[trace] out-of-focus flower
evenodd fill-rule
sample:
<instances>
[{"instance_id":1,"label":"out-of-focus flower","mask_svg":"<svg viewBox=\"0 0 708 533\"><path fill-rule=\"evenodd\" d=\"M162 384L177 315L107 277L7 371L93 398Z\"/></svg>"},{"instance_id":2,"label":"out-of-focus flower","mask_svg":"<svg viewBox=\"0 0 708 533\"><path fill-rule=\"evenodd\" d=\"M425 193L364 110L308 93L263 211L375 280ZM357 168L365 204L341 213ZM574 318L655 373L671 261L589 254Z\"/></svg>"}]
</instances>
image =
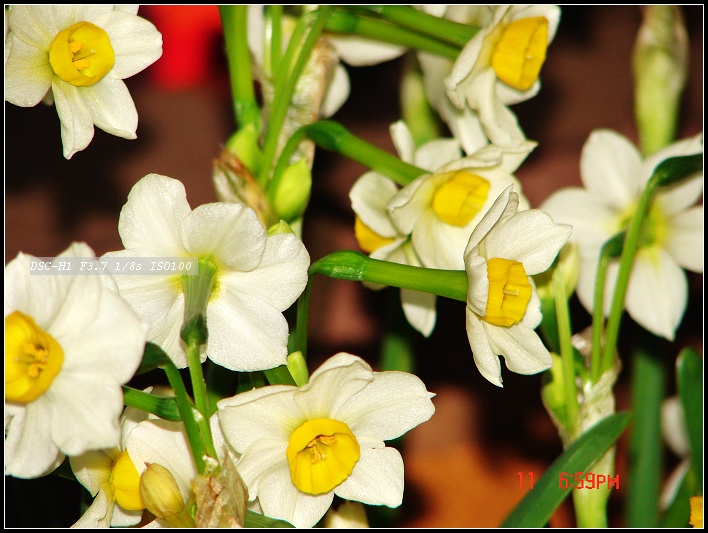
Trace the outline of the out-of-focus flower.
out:
<instances>
[{"instance_id":1,"label":"out-of-focus flower","mask_svg":"<svg viewBox=\"0 0 708 533\"><path fill-rule=\"evenodd\" d=\"M51 92L60 120L64 155L68 160L78 151L85 149L93 138L94 125L111 134L128 139L136 138L138 116L132 99L123 79L135 75L157 60L162 52L162 37L151 23L137 16L137 5L125 6L101 5L58 5L52 6L12 5L9 12L9 34L6 40L11 48L5 64L5 100L21 107L34 107Z\"/></svg>"},{"instance_id":2,"label":"out-of-focus flower","mask_svg":"<svg viewBox=\"0 0 708 533\"><path fill-rule=\"evenodd\" d=\"M120 215L119 232L126 250L108 253L105 257L198 258L216 270L216 281L206 314L209 335L205 353L213 362L235 371L251 371L269 369L286 363L288 326L282 313L297 299L306 286L309 256L301 240L293 234L285 233L269 236L253 210L241 204L227 202L206 204L192 210L187 201L183 184L177 180L151 173L134 186ZM149 339L159 345L181 369L187 366L186 352L180 338L180 330L184 321L185 297L180 274L166 275L125 275L117 278L120 293L140 315L151 323Z\"/></svg>"},{"instance_id":3,"label":"out-of-focus flower","mask_svg":"<svg viewBox=\"0 0 708 533\"><path fill-rule=\"evenodd\" d=\"M396 438L430 418L434 411L430 393L416 376L400 372L374 372L361 358L340 352L329 359L313 373L308 384L301 387L281 385L259 388L219 401L218 412L225 438L241 456L237 468L248 488L250 500L258 499L265 515L286 520L298 527L313 527L325 514L336 495L342 498L374 505L400 506L403 494L403 463L399 451L384 445L384 441Z\"/></svg>"},{"instance_id":4,"label":"out-of-focus flower","mask_svg":"<svg viewBox=\"0 0 708 533\"><path fill-rule=\"evenodd\" d=\"M360 502L348 501L344 501L338 506L336 510L332 507L327 513L324 520L324 528L344 528L348 529L361 528L369 528L369 525L364 506Z\"/></svg>"},{"instance_id":5,"label":"out-of-focus flower","mask_svg":"<svg viewBox=\"0 0 708 533\"><path fill-rule=\"evenodd\" d=\"M689 523L695 528L703 528L703 496L695 496L690 498L690 519Z\"/></svg>"},{"instance_id":6,"label":"out-of-focus flower","mask_svg":"<svg viewBox=\"0 0 708 533\"><path fill-rule=\"evenodd\" d=\"M450 126L454 134L461 139L468 153L464 139L476 136L475 122L479 121L484 133L492 143L501 146L513 146L526 140L515 116L507 106L530 99L540 89L539 74L546 55L546 48L555 35L560 15L560 7L547 5L500 5L496 6L448 6L443 17L482 28L464 48L453 65L447 60L436 58L428 54L419 54L421 65L426 76L426 86L433 105ZM444 78L445 91L439 86Z\"/></svg>"},{"instance_id":7,"label":"out-of-focus flower","mask_svg":"<svg viewBox=\"0 0 708 533\"><path fill-rule=\"evenodd\" d=\"M493 145L487 145L471 155L432 169L434 173L421 176L399 191L387 204L391 219L401 234L410 235L413 248L425 267L441 269L464 269L463 253L472 231L502 191L510 185L521 187L513 173L536 145L531 142L526 142L513 148L500 148ZM522 209L528 208L528 201L522 196Z\"/></svg>"},{"instance_id":8,"label":"out-of-focus flower","mask_svg":"<svg viewBox=\"0 0 708 533\"><path fill-rule=\"evenodd\" d=\"M570 226L555 224L547 214L535 209L518 212L518 197L510 185L499 197L471 234L464 256L468 280L467 311L467 334L477 368L486 379L501 387L502 383L499 356L503 356L508 370L522 374L534 374L547 369L552 365L552 357L534 330L541 321L540 301L531 276L547 270L570 235Z\"/></svg>"},{"instance_id":9,"label":"out-of-focus flower","mask_svg":"<svg viewBox=\"0 0 708 533\"><path fill-rule=\"evenodd\" d=\"M557 221L573 225L572 240L578 244L581 262L577 291L580 301L589 312L593 307L593 294L599 253L604 242L627 227L642 191L657 164L669 157L703 153L702 134L674 143L643 160L635 146L623 136L610 130L597 130L591 134L584 146L581 157L581 178L585 188L567 188L554 193L540 206ZM701 205L692 207L700 197L703 189L703 172L700 171L677 184L660 189L655 195L640 240L627 291L625 306L629 314L638 324L655 334L672 340L685 310L687 301L687 279L682 267L695 272L703 272L703 209ZM619 264L615 262L609 265L604 298L605 314L609 312Z\"/></svg>"},{"instance_id":10,"label":"out-of-focus flower","mask_svg":"<svg viewBox=\"0 0 708 533\"><path fill-rule=\"evenodd\" d=\"M119 418L123 408L122 386L132 378L141 361L146 339L146 326L122 299L109 286L111 282L107 276L81 275L30 275L30 262L36 258L21 253L5 268L5 474L25 478L35 478L53 471L67 455L75 456L91 450L117 446L120 438ZM85 243L74 243L57 258L95 257L93 252Z\"/></svg>"},{"instance_id":11,"label":"out-of-focus flower","mask_svg":"<svg viewBox=\"0 0 708 533\"><path fill-rule=\"evenodd\" d=\"M147 412L127 406L121 418L121 442L119 447L88 451L78 456L70 458L71 468L79 482L90 492L94 499L92 504L72 527L85 528L123 527L136 525L140 522L144 505L140 496L139 485L140 477L125 448L127 437L132 429L149 416Z\"/></svg>"},{"instance_id":12,"label":"out-of-focus flower","mask_svg":"<svg viewBox=\"0 0 708 533\"><path fill-rule=\"evenodd\" d=\"M423 266L411 244L410 235L399 232L391 220L387 204L399 191L399 187L390 179L375 172L368 172L359 178L350 191L350 198L355 215L355 234L361 248L373 258L416 266ZM416 149L412 136L405 123L400 121L393 124L390 129L392 138L402 160L427 170L433 171L446 163L460 159L460 145L453 139L436 139ZM431 335L436 319L436 295L405 289L401 289L401 300L403 309L409 323L425 336ZM366 284L373 288L381 288L377 285Z\"/></svg>"}]
</instances>

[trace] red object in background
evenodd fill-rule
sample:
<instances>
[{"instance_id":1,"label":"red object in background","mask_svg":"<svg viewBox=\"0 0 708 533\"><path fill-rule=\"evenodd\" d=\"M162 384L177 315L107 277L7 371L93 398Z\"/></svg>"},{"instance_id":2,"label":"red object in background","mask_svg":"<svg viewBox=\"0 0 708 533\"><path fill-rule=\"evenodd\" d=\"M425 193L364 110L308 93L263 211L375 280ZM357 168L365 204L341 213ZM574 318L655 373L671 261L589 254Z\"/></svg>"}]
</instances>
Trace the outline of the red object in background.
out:
<instances>
[{"instance_id":1,"label":"red object in background","mask_svg":"<svg viewBox=\"0 0 708 533\"><path fill-rule=\"evenodd\" d=\"M163 38L163 54L159 60L147 69L152 81L167 89L178 89L198 85L210 84L226 77L225 58L222 53L223 45L222 27L218 7L214 5L142 5L138 14L152 22L161 33Z\"/></svg>"}]
</instances>

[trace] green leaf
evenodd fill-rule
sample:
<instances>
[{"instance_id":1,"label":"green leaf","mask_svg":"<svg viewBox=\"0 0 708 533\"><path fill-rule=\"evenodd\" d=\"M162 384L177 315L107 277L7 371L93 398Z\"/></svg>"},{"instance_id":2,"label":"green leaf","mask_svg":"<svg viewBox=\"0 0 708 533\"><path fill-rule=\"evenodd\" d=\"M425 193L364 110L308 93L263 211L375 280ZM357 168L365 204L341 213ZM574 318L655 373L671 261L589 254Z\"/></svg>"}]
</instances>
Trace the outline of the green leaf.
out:
<instances>
[{"instance_id":1,"label":"green leaf","mask_svg":"<svg viewBox=\"0 0 708 533\"><path fill-rule=\"evenodd\" d=\"M167 420L177 421L182 420L177 403L174 397L166 397L158 396L131 388L127 386L123 386L124 400L125 405L137 408Z\"/></svg>"},{"instance_id":2,"label":"green leaf","mask_svg":"<svg viewBox=\"0 0 708 533\"><path fill-rule=\"evenodd\" d=\"M601 458L604 454L613 444L626 427L631 417L630 412L620 412L607 417L594 426L580 437L561 454L519 504L505 520L500 527L514 527L518 528L543 527L548 521L553 513L567 496L571 494L572 490L561 488L560 484L561 474L565 472L569 473L590 471L594 463Z\"/></svg>"},{"instance_id":3,"label":"green leaf","mask_svg":"<svg viewBox=\"0 0 708 533\"><path fill-rule=\"evenodd\" d=\"M289 522L282 520L271 518L254 512L249 510L246 514L246 518L244 526L246 528L295 528Z\"/></svg>"},{"instance_id":4,"label":"green leaf","mask_svg":"<svg viewBox=\"0 0 708 533\"><path fill-rule=\"evenodd\" d=\"M699 353L693 349L687 347L679 355L677 362L677 384L678 394L683 408L691 453L692 462L697 476L697 485L702 488L703 444L703 376L702 359Z\"/></svg>"}]
</instances>

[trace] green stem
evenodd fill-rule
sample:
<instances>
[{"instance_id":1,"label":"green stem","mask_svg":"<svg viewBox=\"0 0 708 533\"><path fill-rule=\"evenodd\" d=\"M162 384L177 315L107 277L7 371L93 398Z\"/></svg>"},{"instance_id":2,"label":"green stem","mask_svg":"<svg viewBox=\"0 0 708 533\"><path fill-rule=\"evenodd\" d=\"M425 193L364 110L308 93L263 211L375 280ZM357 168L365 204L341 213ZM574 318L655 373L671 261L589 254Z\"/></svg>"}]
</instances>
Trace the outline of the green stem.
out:
<instances>
[{"instance_id":1,"label":"green stem","mask_svg":"<svg viewBox=\"0 0 708 533\"><path fill-rule=\"evenodd\" d=\"M161 397L123 385L124 402L126 406L130 406L155 415L163 419L174 421L182 420L179 409L174 397Z\"/></svg>"},{"instance_id":2,"label":"green stem","mask_svg":"<svg viewBox=\"0 0 708 533\"><path fill-rule=\"evenodd\" d=\"M200 429L204 442L207 453L215 459L218 457L216 453L209 423L209 412L210 414L209 401L201 361L200 348L200 344L191 341L186 348L189 370L196 408L201 416L197 417L197 423Z\"/></svg>"},{"instance_id":3,"label":"green stem","mask_svg":"<svg viewBox=\"0 0 708 533\"><path fill-rule=\"evenodd\" d=\"M247 40L248 30L247 25L248 5L233 5L227 6L221 5L219 9L222 22L231 87L235 120L240 130L248 124L253 124L256 130L260 132L260 109L256 100L252 74L250 53Z\"/></svg>"},{"instance_id":4,"label":"green stem","mask_svg":"<svg viewBox=\"0 0 708 533\"><path fill-rule=\"evenodd\" d=\"M306 287L304 291L301 295L298 301L296 323L296 328L294 334L295 342L293 351L300 351L305 359L307 356L307 348L308 326L309 308L311 289L315 274L310 273Z\"/></svg>"},{"instance_id":5,"label":"green stem","mask_svg":"<svg viewBox=\"0 0 708 533\"><path fill-rule=\"evenodd\" d=\"M568 427L577 428L578 412L577 387L576 389L573 355L573 350L571 338L572 332L568 307L568 301L565 292L565 286L561 269L555 268L552 277L553 295L554 297L563 374L564 391L567 421Z\"/></svg>"},{"instance_id":6,"label":"green stem","mask_svg":"<svg viewBox=\"0 0 708 533\"><path fill-rule=\"evenodd\" d=\"M170 363L163 366L165 372L171 387L175 394L175 399L177 403L180 414L185 426L185 430L195 462L195 466L200 474L206 474L206 463L204 459L206 454L206 450L193 408L188 396L180 373L174 364Z\"/></svg>"},{"instance_id":7,"label":"green stem","mask_svg":"<svg viewBox=\"0 0 708 533\"><path fill-rule=\"evenodd\" d=\"M275 368L266 370L265 369L264 373L268 381L272 385L291 385L295 386L296 384L294 379L290 373L286 365L281 365Z\"/></svg>"},{"instance_id":8,"label":"green stem","mask_svg":"<svg viewBox=\"0 0 708 533\"><path fill-rule=\"evenodd\" d=\"M279 70L275 75L273 100L265 133L263 149L263 156L259 182L265 188L269 182L278 146L280 136L292 98L297 83L332 11L332 6L322 6L316 10L304 15L300 18L292 35L285 56L279 65ZM299 45L300 40L309 26L309 31L301 47ZM293 59L297 52L299 56L293 65Z\"/></svg>"},{"instance_id":9,"label":"green stem","mask_svg":"<svg viewBox=\"0 0 708 533\"><path fill-rule=\"evenodd\" d=\"M601 363L602 339L602 335L604 327L604 293L605 289L607 272L611 259L620 256L622 251L625 236L625 232L621 232L610 239L605 243L601 249L595 281L593 303L592 326L592 339L590 365L591 382L597 383L601 377L603 367Z\"/></svg>"},{"instance_id":10,"label":"green stem","mask_svg":"<svg viewBox=\"0 0 708 533\"><path fill-rule=\"evenodd\" d=\"M432 38L412 30L380 20L362 17L350 12L336 11L331 16L327 23L326 28L330 32L355 35L369 39L431 53L455 61L460 54L461 46L451 45L436 38Z\"/></svg>"},{"instance_id":11,"label":"green stem","mask_svg":"<svg viewBox=\"0 0 708 533\"><path fill-rule=\"evenodd\" d=\"M274 180L279 180L287 168L290 159L302 141L308 138L321 147L349 158L362 164L390 178L400 185L404 186L420 176L429 173L428 171L404 162L397 157L375 146L352 134L338 122L324 120L300 127L288 141L282 152L274 172Z\"/></svg>"},{"instance_id":12,"label":"green stem","mask_svg":"<svg viewBox=\"0 0 708 533\"><path fill-rule=\"evenodd\" d=\"M265 31L268 44L265 48L270 55L270 59L268 62L264 57L264 67L269 63L271 73L277 72L280 67L280 63L282 54L282 5L267 5L265 13L266 28Z\"/></svg>"},{"instance_id":13,"label":"green stem","mask_svg":"<svg viewBox=\"0 0 708 533\"><path fill-rule=\"evenodd\" d=\"M363 10L372 12L391 22L420 33L429 37L437 39L458 47L463 47L479 32L480 28L460 23L447 19L428 14L406 5L385 5L381 6L362 6Z\"/></svg>"}]
</instances>

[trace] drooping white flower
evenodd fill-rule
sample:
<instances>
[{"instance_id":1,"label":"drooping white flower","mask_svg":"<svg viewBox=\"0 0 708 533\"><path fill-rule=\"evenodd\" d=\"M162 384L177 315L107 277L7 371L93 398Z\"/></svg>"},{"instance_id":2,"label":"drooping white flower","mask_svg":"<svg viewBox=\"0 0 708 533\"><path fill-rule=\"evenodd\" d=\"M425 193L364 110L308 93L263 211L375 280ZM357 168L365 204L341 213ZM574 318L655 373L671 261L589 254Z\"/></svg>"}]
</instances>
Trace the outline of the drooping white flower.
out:
<instances>
[{"instance_id":1,"label":"drooping white flower","mask_svg":"<svg viewBox=\"0 0 708 533\"><path fill-rule=\"evenodd\" d=\"M5 66L5 100L21 107L34 107L51 92L60 120L64 155L68 160L78 151L85 149L93 138L94 125L111 134L128 139L136 138L138 115L128 89L122 80L138 73L157 60L162 55L162 36L150 22L137 16L138 6L90 5L12 5L9 11L9 34L6 40L6 50L10 49Z\"/></svg>"},{"instance_id":2,"label":"drooping white flower","mask_svg":"<svg viewBox=\"0 0 708 533\"><path fill-rule=\"evenodd\" d=\"M106 276L84 275L30 275L30 261L37 258L20 253L5 269L5 474L25 478L35 478L49 473L61 463L66 455L73 456L92 450L117 446L120 438L119 418L123 408L122 386L132 378L141 361L148 328L110 286L111 280ZM86 257L95 258L93 251L85 243L73 243L59 258Z\"/></svg>"},{"instance_id":3,"label":"drooping white flower","mask_svg":"<svg viewBox=\"0 0 708 533\"><path fill-rule=\"evenodd\" d=\"M125 250L107 253L106 258L135 257L150 258L199 258L216 269L215 288L207 307L208 341L203 359L207 356L216 363L236 371L264 370L286 363L288 326L282 313L297 299L306 286L309 256L301 240L293 234L280 234L269 236L253 210L243 205L234 203L215 203L202 205L193 210L189 206L183 184L177 180L151 173L134 186L120 215L119 230ZM180 274L172 275L132 275L116 276L120 293L151 326L149 340L159 345L181 369L187 366L186 353L179 334L184 321L185 299Z\"/></svg>"},{"instance_id":4,"label":"drooping white flower","mask_svg":"<svg viewBox=\"0 0 708 533\"><path fill-rule=\"evenodd\" d=\"M487 145L471 155L439 167L431 174L424 175L414 180L391 198L387 205L391 220L401 234L410 235L413 248L425 268L464 270L463 253L472 231L502 191L510 185L521 186L513 173L536 145L531 142L526 142L513 148L500 148L493 145ZM528 201L522 195L520 199L523 209L528 208Z\"/></svg>"},{"instance_id":5,"label":"drooping white flower","mask_svg":"<svg viewBox=\"0 0 708 533\"><path fill-rule=\"evenodd\" d=\"M471 234L464 256L468 281L467 310L467 334L477 368L486 379L501 387L502 383L499 356L503 356L508 370L522 374L534 374L550 368L553 362L550 354L534 330L541 322L540 301L531 276L547 270L570 235L570 226L555 224L547 214L535 209L518 212L518 197L509 186L497 199L494 204Z\"/></svg>"},{"instance_id":6,"label":"drooping white flower","mask_svg":"<svg viewBox=\"0 0 708 533\"><path fill-rule=\"evenodd\" d=\"M340 352L329 359L312 374L308 383L300 388L285 385L269 386L239 394L218 403L219 415L224 436L236 451L243 455L236 466L248 488L250 500L258 499L265 515L286 520L298 527L313 527L325 514L336 495L344 499L375 505L400 506L403 494L403 463L399 451L384 445L384 441L396 438L430 418L434 411L430 393L416 376L400 372L374 372L361 358Z\"/></svg>"},{"instance_id":7,"label":"drooping white flower","mask_svg":"<svg viewBox=\"0 0 708 533\"><path fill-rule=\"evenodd\" d=\"M361 248L373 258L415 266L423 266L411 244L410 235L399 232L392 221L386 205L401 189L390 179L375 172L367 172L359 178L350 191L350 198L355 215L355 234ZM426 170L433 171L445 164L459 159L461 155L458 142L453 139L436 139L416 149L412 135L403 121L397 121L390 128L392 138L402 160ZM430 335L434 327L436 319L436 295L401 288L401 301L406 318L413 327L426 336ZM367 284L373 288L381 287Z\"/></svg>"},{"instance_id":8,"label":"drooping white flower","mask_svg":"<svg viewBox=\"0 0 708 533\"><path fill-rule=\"evenodd\" d=\"M71 527L80 528L100 528L133 526L141 521L144 506L139 490L140 477L125 448L127 438L134 427L150 416L147 412L128 406L121 417L121 441L119 446L100 450L91 450L70 459L71 468L78 481L95 497L93 502L76 523Z\"/></svg>"},{"instance_id":9,"label":"drooping white flower","mask_svg":"<svg viewBox=\"0 0 708 533\"><path fill-rule=\"evenodd\" d=\"M610 130L597 130L590 135L581 153L581 179L585 188L566 188L552 195L540 206L557 221L573 225L572 240L578 244L581 262L577 291L580 301L588 311L592 312L595 280L600 249L604 242L627 227L641 193L657 164L669 157L702 153L703 147L702 134L674 143L643 160L636 147L625 137ZM660 189L655 195L640 241L626 294L625 307L632 318L643 327L655 334L672 340L686 308L688 287L684 268L696 272L703 272L703 206L693 206L701 196L703 188L703 172L701 171L677 184ZM619 266L618 262L612 262L608 269L604 298L604 314L608 315Z\"/></svg>"},{"instance_id":10,"label":"drooping white flower","mask_svg":"<svg viewBox=\"0 0 708 533\"><path fill-rule=\"evenodd\" d=\"M433 104L456 136L462 140L476 136L475 120L479 122L484 133L492 143L501 146L514 146L526 140L515 116L508 106L532 98L540 88L539 73L546 56L546 49L554 37L560 17L560 7L548 5L498 5L494 6L449 6L443 16L457 22L479 26L480 30L466 45L453 65L449 60L437 58L429 54L418 54L426 77L426 88ZM444 78L445 91L440 87Z\"/></svg>"}]
</instances>

